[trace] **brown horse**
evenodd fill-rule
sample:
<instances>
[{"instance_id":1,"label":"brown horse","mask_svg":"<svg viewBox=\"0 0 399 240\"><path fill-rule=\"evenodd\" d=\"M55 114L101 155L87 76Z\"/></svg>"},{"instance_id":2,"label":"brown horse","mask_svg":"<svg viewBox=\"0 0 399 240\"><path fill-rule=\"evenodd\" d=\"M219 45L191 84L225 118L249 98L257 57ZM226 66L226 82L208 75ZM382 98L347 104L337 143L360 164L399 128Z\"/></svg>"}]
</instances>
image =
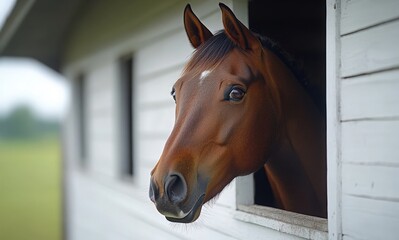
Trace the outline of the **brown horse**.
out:
<instances>
[{"instance_id":1,"label":"brown horse","mask_svg":"<svg viewBox=\"0 0 399 240\"><path fill-rule=\"evenodd\" d=\"M202 205L220 193L235 177L252 173L264 167L274 198L275 206L287 210L322 217L326 217L326 192L325 123L323 116L306 90L298 80L279 54L272 50L273 46L266 47L267 43L254 34L238 20L227 6L220 4L222 15L224 30L214 35L202 24L187 4L184 14L184 24L189 40L196 50L173 88L172 95L176 102L175 125L165 145L162 155L151 173L150 190L149 194L156 207L169 221L187 223L193 222L199 217Z\"/></svg>"}]
</instances>

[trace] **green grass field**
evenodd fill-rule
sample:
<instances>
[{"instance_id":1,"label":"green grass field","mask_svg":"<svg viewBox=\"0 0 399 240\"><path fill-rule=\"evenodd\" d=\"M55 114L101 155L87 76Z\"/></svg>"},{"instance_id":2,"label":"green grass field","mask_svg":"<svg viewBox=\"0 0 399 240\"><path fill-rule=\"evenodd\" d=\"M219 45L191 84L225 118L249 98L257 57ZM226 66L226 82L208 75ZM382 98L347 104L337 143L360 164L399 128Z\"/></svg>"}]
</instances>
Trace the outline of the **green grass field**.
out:
<instances>
[{"instance_id":1,"label":"green grass field","mask_svg":"<svg viewBox=\"0 0 399 240\"><path fill-rule=\"evenodd\" d=\"M0 239L15 240L61 240L61 167L59 142L57 137L48 137L40 140L0 140Z\"/></svg>"}]
</instances>

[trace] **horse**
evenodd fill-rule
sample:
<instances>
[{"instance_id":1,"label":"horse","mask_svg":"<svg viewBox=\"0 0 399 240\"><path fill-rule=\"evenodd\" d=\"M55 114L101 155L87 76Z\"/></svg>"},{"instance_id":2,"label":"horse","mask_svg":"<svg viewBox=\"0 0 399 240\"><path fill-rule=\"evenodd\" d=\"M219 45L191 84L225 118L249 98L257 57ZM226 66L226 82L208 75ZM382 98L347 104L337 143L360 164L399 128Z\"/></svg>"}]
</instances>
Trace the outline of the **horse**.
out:
<instances>
[{"instance_id":1,"label":"horse","mask_svg":"<svg viewBox=\"0 0 399 240\"><path fill-rule=\"evenodd\" d=\"M215 34L202 24L188 4L184 11L184 26L189 40L195 51L185 66L180 78L175 82L171 94L176 103L175 114L175 124L166 142L159 160L151 172L149 198L164 217L171 222L186 223L194 222L200 215L202 206L217 195L236 177L250 174L263 168L272 192L275 207L294 212L325 218L327 213L326 171L325 119L311 95L307 92L305 84L298 80L286 60L283 54L279 54L270 42L252 32L238 20L232 11L225 4L219 3L224 29Z\"/></svg>"}]
</instances>

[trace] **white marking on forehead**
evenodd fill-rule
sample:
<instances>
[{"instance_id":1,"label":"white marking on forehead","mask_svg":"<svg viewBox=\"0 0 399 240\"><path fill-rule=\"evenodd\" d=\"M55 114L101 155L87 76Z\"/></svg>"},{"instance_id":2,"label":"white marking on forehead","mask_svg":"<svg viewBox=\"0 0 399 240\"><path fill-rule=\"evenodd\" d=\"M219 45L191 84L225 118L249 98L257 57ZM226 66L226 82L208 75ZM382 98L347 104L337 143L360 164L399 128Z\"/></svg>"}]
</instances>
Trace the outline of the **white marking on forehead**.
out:
<instances>
[{"instance_id":1,"label":"white marking on forehead","mask_svg":"<svg viewBox=\"0 0 399 240\"><path fill-rule=\"evenodd\" d=\"M211 70L206 70L202 72L200 76L200 80L199 84L201 85L206 77L211 73Z\"/></svg>"}]
</instances>

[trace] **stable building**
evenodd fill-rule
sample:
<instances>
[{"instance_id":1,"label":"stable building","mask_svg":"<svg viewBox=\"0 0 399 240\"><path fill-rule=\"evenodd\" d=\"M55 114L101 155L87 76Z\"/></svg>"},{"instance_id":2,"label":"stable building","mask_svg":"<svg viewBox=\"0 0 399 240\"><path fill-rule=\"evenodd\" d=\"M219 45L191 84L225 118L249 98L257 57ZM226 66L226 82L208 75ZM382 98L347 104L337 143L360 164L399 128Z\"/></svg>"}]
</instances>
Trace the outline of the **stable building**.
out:
<instances>
[{"instance_id":1,"label":"stable building","mask_svg":"<svg viewBox=\"0 0 399 240\"><path fill-rule=\"evenodd\" d=\"M254 188L256 181L253 175L236 178L212 205L204 210L197 222L188 226L171 224L157 211L148 197L150 171L156 163L174 123L174 102L170 95L172 85L178 78L193 49L189 43L183 25L183 9L188 2L180 0L91 1L87 0L52 1L17 1L0 34L0 56L31 57L66 76L72 87L72 101L68 115L64 122L63 147L64 175L64 233L66 239L213 239L396 239L399 234L399 106L399 1L393 0L371 1L330 0L326 1L288 1L228 0L224 1L249 28L276 40L294 56L303 61L303 67L313 80L312 85L323 97L321 104L325 106L327 131L327 181L328 215L326 219L303 215L263 206L256 202ZM217 0L193 0L189 2L200 20L214 33L223 28Z\"/></svg>"}]
</instances>

